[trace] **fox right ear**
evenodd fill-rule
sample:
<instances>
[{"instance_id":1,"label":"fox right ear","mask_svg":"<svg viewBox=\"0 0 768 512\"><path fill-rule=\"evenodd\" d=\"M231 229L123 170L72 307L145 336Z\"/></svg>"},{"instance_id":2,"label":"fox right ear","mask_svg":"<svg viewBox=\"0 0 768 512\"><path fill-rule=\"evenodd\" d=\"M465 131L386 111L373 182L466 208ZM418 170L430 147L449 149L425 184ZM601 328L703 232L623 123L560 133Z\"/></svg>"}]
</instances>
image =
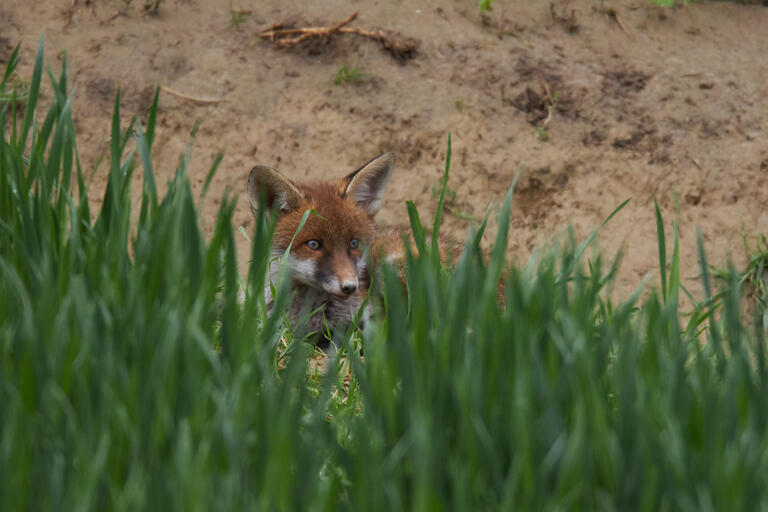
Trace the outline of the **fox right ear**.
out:
<instances>
[{"instance_id":1,"label":"fox right ear","mask_svg":"<svg viewBox=\"0 0 768 512\"><path fill-rule=\"evenodd\" d=\"M394 168L395 156L392 151L378 156L353 173L344 178L341 183L345 186L343 195L350 198L356 203L365 209L372 217L376 214L381 206L383 193L390 179Z\"/></svg>"},{"instance_id":2,"label":"fox right ear","mask_svg":"<svg viewBox=\"0 0 768 512\"><path fill-rule=\"evenodd\" d=\"M248 190L252 212L256 215L260 206L265 207L270 212L275 206L280 213L287 213L298 208L303 195L299 189L289 180L274 169L266 166L256 166L251 170L248 180Z\"/></svg>"}]
</instances>

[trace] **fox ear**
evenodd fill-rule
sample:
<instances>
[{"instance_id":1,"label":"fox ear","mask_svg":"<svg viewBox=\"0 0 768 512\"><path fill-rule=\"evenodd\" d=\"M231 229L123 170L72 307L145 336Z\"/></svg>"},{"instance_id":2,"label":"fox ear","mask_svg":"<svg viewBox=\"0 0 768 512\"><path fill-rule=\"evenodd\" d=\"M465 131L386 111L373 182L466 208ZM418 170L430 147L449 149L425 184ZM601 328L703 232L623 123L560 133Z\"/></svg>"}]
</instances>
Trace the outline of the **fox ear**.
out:
<instances>
[{"instance_id":1,"label":"fox ear","mask_svg":"<svg viewBox=\"0 0 768 512\"><path fill-rule=\"evenodd\" d=\"M270 211L276 206L279 214L287 213L297 208L303 196L300 190L290 181L273 168L262 166L256 166L251 170L248 180L248 190L252 212L256 215L260 206L266 207Z\"/></svg>"},{"instance_id":2,"label":"fox ear","mask_svg":"<svg viewBox=\"0 0 768 512\"><path fill-rule=\"evenodd\" d=\"M377 213L381 205L383 192L390 179L394 169L395 157L394 152L388 152L376 157L359 169L343 179L342 184L346 183L343 196L349 197L368 212L372 216Z\"/></svg>"}]
</instances>

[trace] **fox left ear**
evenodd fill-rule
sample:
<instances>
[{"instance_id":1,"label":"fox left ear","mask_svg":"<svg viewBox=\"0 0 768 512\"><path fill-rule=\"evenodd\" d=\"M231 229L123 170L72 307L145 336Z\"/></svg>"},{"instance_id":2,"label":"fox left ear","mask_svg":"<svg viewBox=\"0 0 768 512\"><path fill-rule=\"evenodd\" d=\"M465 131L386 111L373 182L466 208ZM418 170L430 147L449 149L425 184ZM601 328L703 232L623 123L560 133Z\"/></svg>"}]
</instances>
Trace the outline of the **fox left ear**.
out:
<instances>
[{"instance_id":1,"label":"fox left ear","mask_svg":"<svg viewBox=\"0 0 768 512\"><path fill-rule=\"evenodd\" d=\"M302 192L289 180L283 176L276 170L266 166L256 166L251 170L248 180L248 189L252 213L256 216L262 200L266 202L262 205L269 213L275 206L280 214L287 213L298 208L303 196Z\"/></svg>"},{"instance_id":2,"label":"fox left ear","mask_svg":"<svg viewBox=\"0 0 768 512\"><path fill-rule=\"evenodd\" d=\"M376 157L359 169L343 179L342 184L347 183L342 196L349 197L368 212L372 216L377 213L381 205L383 192L387 185L394 169L395 157L394 152L388 152Z\"/></svg>"}]
</instances>

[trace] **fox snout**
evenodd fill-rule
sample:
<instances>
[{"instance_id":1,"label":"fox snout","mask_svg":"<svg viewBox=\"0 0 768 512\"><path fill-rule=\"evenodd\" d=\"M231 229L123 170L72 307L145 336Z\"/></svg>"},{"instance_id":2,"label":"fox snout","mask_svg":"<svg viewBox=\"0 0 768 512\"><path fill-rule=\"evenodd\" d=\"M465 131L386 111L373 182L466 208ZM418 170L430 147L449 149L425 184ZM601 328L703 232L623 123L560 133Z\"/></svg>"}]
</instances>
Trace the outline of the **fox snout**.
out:
<instances>
[{"instance_id":1,"label":"fox snout","mask_svg":"<svg viewBox=\"0 0 768 512\"><path fill-rule=\"evenodd\" d=\"M359 284L356 263L353 259L343 254L333 258L328 272L321 276L321 285L325 292L335 295L351 295L357 292Z\"/></svg>"},{"instance_id":2,"label":"fox snout","mask_svg":"<svg viewBox=\"0 0 768 512\"><path fill-rule=\"evenodd\" d=\"M347 280L342 283L341 289L345 294L350 295L357 291L358 284L356 279L354 280Z\"/></svg>"},{"instance_id":3,"label":"fox snout","mask_svg":"<svg viewBox=\"0 0 768 512\"><path fill-rule=\"evenodd\" d=\"M315 259L308 259L292 256L288 260L292 276L298 282L318 288L327 293L334 296L349 296L355 294L359 288L359 282L358 273L365 270L365 264L364 260L355 261L351 258L344 256L333 257L329 254L325 258Z\"/></svg>"}]
</instances>

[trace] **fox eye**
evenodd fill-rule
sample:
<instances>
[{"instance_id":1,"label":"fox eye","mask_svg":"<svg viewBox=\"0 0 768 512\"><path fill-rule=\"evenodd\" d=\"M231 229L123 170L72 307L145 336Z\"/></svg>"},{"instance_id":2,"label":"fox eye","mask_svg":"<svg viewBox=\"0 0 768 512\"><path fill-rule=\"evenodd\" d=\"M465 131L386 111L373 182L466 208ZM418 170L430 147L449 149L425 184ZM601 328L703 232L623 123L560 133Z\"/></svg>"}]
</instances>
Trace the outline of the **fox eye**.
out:
<instances>
[{"instance_id":1,"label":"fox eye","mask_svg":"<svg viewBox=\"0 0 768 512\"><path fill-rule=\"evenodd\" d=\"M319 250L321 247L321 242L315 239L310 239L312 240L307 241L306 244L310 249L315 250Z\"/></svg>"},{"instance_id":2,"label":"fox eye","mask_svg":"<svg viewBox=\"0 0 768 512\"><path fill-rule=\"evenodd\" d=\"M359 241L356 239L352 239L350 242L350 248L352 249L356 249L359 245Z\"/></svg>"}]
</instances>

